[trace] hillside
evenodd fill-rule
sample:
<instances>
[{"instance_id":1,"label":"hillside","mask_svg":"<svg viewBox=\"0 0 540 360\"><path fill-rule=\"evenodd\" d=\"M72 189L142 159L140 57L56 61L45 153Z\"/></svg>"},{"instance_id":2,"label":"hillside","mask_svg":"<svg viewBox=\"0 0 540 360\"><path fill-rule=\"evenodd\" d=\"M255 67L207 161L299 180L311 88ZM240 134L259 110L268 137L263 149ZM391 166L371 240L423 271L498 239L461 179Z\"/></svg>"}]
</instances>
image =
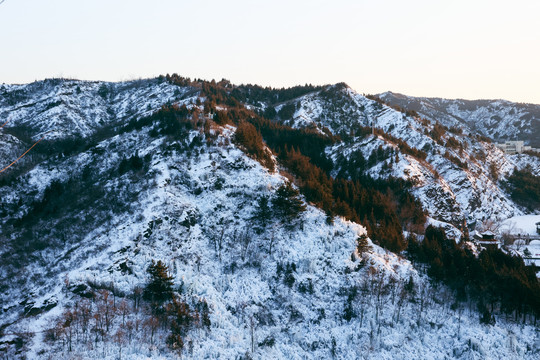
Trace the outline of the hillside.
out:
<instances>
[{"instance_id":1,"label":"hillside","mask_svg":"<svg viewBox=\"0 0 540 360\"><path fill-rule=\"evenodd\" d=\"M525 213L489 174L490 163L497 163L501 180L515 167L540 169L536 157L504 155L489 144L465 136L433 133L437 126L396 111L353 92L343 84L257 92L258 87L236 87L226 82L219 84L170 77L121 83L108 83L61 80L4 86L0 111L2 154L12 160L45 134L45 138L25 158L0 176L0 305L0 354L8 358L46 359L51 358L129 359L208 358L386 358L538 358L540 339L534 309L526 301L511 306L503 299L478 300L490 292L456 294L449 285L428 276L426 263L383 248L366 235L390 232L391 228L374 229L379 210L395 212L399 222L406 217L386 202L392 200L415 206L407 191L417 195L430 217L457 223L464 216L474 220L493 216L508 217ZM356 179L381 203L362 202L376 213L357 223L346 219L346 197L336 190ZM150 294L148 285L157 278L147 271L160 260L170 276L171 288ZM469 167L465 170L443 155L451 136L461 145ZM383 194L393 183L392 177L411 181L391 194ZM310 190L320 182L334 195L329 200ZM327 168L311 179L309 160ZM359 218L363 209L349 204Z\"/></svg>"},{"instance_id":2,"label":"hillside","mask_svg":"<svg viewBox=\"0 0 540 360\"><path fill-rule=\"evenodd\" d=\"M141 80L118 83L92 82L58 79L51 79L24 85L8 85L4 84L0 86L0 116L6 124L6 129L16 129L24 135L36 139L49 132L47 139L86 138L101 130L117 125L128 120L133 116L149 115L160 108L166 102L180 99L193 89L184 89L162 82L158 83L154 80Z\"/></svg>"},{"instance_id":3,"label":"hillside","mask_svg":"<svg viewBox=\"0 0 540 360\"><path fill-rule=\"evenodd\" d=\"M409 110L414 110L421 116L431 120L435 120L448 127L459 127L468 132L485 136L499 142L510 140L523 140L530 145L536 148L540 147L540 105L532 104L515 103L504 100L473 100L414 97L396 93L388 92L377 95L390 105L396 105Z\"/></svg>"},{"instance_id":4,"label":"hillside","mask_svg":"<svg viewBox=\"0 0 540 360\"><path fill-rule=\"evenodd\" d=\"M459 226L465 220L469 223L481 222L486 219L504 219L521 214L525 210L514 203L502 185L515 168L522 169L529 165L536 175L540 175L540 160L536 157L525 155L507 155L493 145L465 132L461 128L451 129L441 125L438 121L422 119L411 113L400 112L386 105L356 93L344 84L339 84L303 96L276 106L277 117L287 125L303 128L314 126L322 133L326 130L340 136L343 141L326 150L338 167L334 171L335 176L341 171L349 176L367 174L373 177L387 177L391 176L408 180L413 183L413 192L421 201L424 207L433 218ZM355 160L354 169L338 168L341 163L350 162L352 156ZM278 115L281 109L290 109L288 114Z\"/></svg>"}]
</instances>

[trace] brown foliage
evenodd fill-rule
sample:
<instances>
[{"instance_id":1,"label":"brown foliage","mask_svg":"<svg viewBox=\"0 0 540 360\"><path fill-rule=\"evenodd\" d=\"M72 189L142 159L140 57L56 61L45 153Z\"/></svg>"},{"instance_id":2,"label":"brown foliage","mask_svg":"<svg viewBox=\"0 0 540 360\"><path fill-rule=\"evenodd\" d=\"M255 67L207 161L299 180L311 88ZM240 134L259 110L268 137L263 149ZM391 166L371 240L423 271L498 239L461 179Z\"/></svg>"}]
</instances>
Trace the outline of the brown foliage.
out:
<instances>
[{"instance_id":1,"label":"brown foliage","mask_svg":"<svg viewBox=\"0 0 540 360\"><path fill-rule=\"evenodd\" d=\"M267 167L270 171L274 171L274 164L270 152L266 149L261 135L251 123L245 122L241 122L238 126L234 138L235 143L244 148L246 152L260 162L263 166Z\"/></svg>"}]
</instances>

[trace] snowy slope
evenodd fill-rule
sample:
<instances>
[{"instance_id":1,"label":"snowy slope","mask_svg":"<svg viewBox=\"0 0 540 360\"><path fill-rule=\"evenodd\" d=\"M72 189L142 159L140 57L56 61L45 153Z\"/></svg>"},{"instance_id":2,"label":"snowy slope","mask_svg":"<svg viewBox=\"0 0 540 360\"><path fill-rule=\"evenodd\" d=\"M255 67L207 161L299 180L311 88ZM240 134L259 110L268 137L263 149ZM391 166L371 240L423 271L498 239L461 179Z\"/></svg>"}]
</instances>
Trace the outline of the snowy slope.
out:
<instances>
[{"instance_id":1,"label":"snowy slope","mask_svg":"<svg viewBox=\"0 0 540 360\"><path fill-rule=\"evenodd\" d=\"M326 358L355 359L477 358L536 359L540 351L539 329L499 317L494 326L480 325L477 310L463 306L453 307L454 297L443 287L434 287L410 262L369 242L372 250L360 255L356 249L356 239L366 233L363 227L336 217L331 225L324 213L310 205L301 217L302 224L290 229L274 219L261 234L255 231L251 220L260 196L274 196L276 189L287 180L278 173L272 173L244 154L231 140L236 128L213 126L208 135L198 129L187 130L177 137L156 135L151 124L139 130L112 130L89 148L73 154L49 156L8 184L0 187L0 254L3 264L0 268L0 350L9 358L67 358L115 359L121 354L130 359L165 359L179 357L164 345L169 329L160 327L154 335L143 310L130 311L126 322L140 327L131 331L118 309L103 341L78 329L70 352L66 333L51 341L49 330L67 312L87 304L95 311L101 306L98 300L86 304L84 294L112 289L118 303L125 300L130 308L135 308L133 294L148 281L146 269L153 259L166 262L174 279L175 289L192 305L204 298L209 304L211 325L208 329L196 328L187 333L182 358L238 358L283 359ZM177 88L155 82L153 86L128 88L126 84L113 84L114 89L128 89L116 95L121 104L144 104L133 116L139 117L170 96L178 92L178 103L194 106L193 89ZM407 126L398 121L411 121L347 90L353 109L368 121L376 118L382 128ZM401 155L395 170L426 177L418 181L432 182L428 164ZM35 205L54 188L55 180L66 185L53 193L58 197L76 194L65 208L41 208ZM72 137L91 136L101 125L90 116L87 125L75 126L76 121L58 121ZM308 121L315 114L324 114L324 104L316 107L317 97L305 97L300 112ZM376 145L391 146L386 140L374 137L351 143L362 151ZM31 239L40 240L33 252L21 255L13 249ZM135 155L144 163L139 169L124 171L121 164ZM109 121L126 117L126 106L117 106ZM28 118L33 130L47 131L49 125ZM339 131L339 122L320 122L334 131ZM80 82L79 86L93 92L98 85ZM24 217L33 208L41 220ZM433 185L435 189L453 191L450 185ZM411 132L410 141L424 138ZM17 226L17 219L25 219L25 227ZM370 171L376 175L381 163ZM34 98L46 96L35 91ZM329 149L331 155L339 149Z\"/></svg>"},{"instance_id":2,"label":"snowy slope","mask_svg":"<svg viewBox=\"0 0 540 360\"><path fill-rule=\"evenodd\" d=\"M9 330L14 332L29 329L34 332L46 329L65 306L73 302L78 296L64 290L64 278L73 285L93 283L114 283L117 292L129 293L136 285L143 286L145 269L151 259L162 259L170 267L176 283L181 283L186 295L206 299L210 305L212 326L208 333L192 333L185 341L191 343L184 353L185 358L225 357L234 358L251 353L251 318L255 318L256 349L252 355L257 358L329 358L334 353L337 358L355 359L361 357L388 358L427 358L483 356L535 357L528 349L534 348L536 339L533 328L504 324L493 327L480 326L475 313L465 316L433 301L440 295L430 288L409 263L377 247L361 261L355 254L355 238L366 231L360 226L337 219L334 225L327 225L324 213L311 207L303 217L304 228L289 232L280 227L271 227L277 244L271 255L267 250L269 232L260 236L250 233L245 220L253 211L254 198L262 194L270 194L283 180L278 174L271 174L231 145L208 148L204 153L190 158L174 153L166 157L158 141L146 143L143 135L128 135L145 150L154 154L150 171L153 175L152 185L140 195L135 213L116 216L84 237L84 247L65 248L50 259L63 258L62 264L47 267L49 278L28 289L33 296L26 300L5 299L4 306L20 302L31 308L56 302L56 307L37 318L20 319ZM76 346L72 353L57 343L55 348L43 343L43 337L39 332L28 346L29 357L38 358L53 352L59 357L112 358L117 357L117 346L112 340L106 349ZM150 347L140 338L127 345L124 354L134 358L166 358L175 357L161 346ZM418 286L418 293L399 305L398 289L411 277ZM356 288L361 292L353 307L357 316L348 321L343 318L344 307L351 291ZM295 263L294 286L286 285L276 269L286 263ZM225 225L226 245L221 254L216 253L211 241L212 233ZM244 256L236 237L247 231L253 240ZM36 276L43 268L37 264L26 267L26 275ZM189 214L196 214L199 219L193 226L181 225ZM113 139L119 145L129 146L129 139ZM273 346L260 345L265 339L273 339ZM420 312L419 299L425 297L424 311ZM302 290L301 284L312 284L313 290ZM216 179L222 179L219 191L214 185ZM120 264L126 264L130 271L123 272ZM38 168L28 176L38 176ZM387 286L391 283L397 287L393 290ZM398 321L397 308L402 312ZM224 139L231 129L223 132Z\"/></svg>"},{"instance_id":3,"label":"snowy slope","mask_svg":"<svg viewBox=\"0 0 540 360\"><path fill-rule=\"evenodd\" d=\"M481 221L489 218L502 220L512 216L522 215L522 211L509 197L500 185L516 166L520 170L529 164L537 174L540 174L540 162L538 158L526 155L507 155L493 145L464 134L446 132L439 138L433 134L436 122L426 121L406 114L358 94L343 84L338 84L322 91L306 95L292 101L296 107L296 111L291 119L282 119L283 123L296 127L316 126L322 133L325 128L342 137L343 141L328 151L328 155L335 161L341 156L349 157L355 152L360 152L367 160L379 147L392 150L394 155L378 161L368 170L368 174L375 177L392 175L413 181L415 185L414 192L433 218L459 225L464 218L469 222ZM425 161L401 149L393 139L401 140L413 149L420 150L427 154ZM393 137L376 135L359 136L358 125L375 128ZM490 167L497 169L496 179L492 173Z\"/></svg>"},{"instance_id":4,"label":"snowy slope","mask_svg":"<svg viewBox=\"0 0 540 360\"><path fill-rule=\"evenodd\" d=\"M24 144L17 138L9 134L0 133L0 170L7 166L18 157L25 151Z\"/></svg>"},{"instance_id":5,"label":"snowy slope","mask_svg":"<svg viewBox=\"0 0 540 360\"><path fill-rule=\"evenodd\" d=\"M537 231L536 223L540 222L540 215L526 215L522 216L519 216L507 219L501 226L502 230L509 233L514 234L524 234L535 236L539 235Z\"/></svg>"},{"instance_id":6,"label":"snowy slope","mask_svg":"<svg viewBox=\"0 0 540 360\"><path fill-rule=\"evenodd\" d=\"M180 88L155 79L147 80L137 80L120 83L94 82L59 79L51 79L23 85L0 85L0 123L7 122L5 131L11 128L23 128L28 136L36 140L49 131L47 139L77 137L87 137L106 126L118 125L134 116L148 115L158 109L166 102L180 99L194 89Z\"/></svg>"},{"instance_id":7,"label":"snowy slope","mask_svg":"<svg viewBox=\"0 0 540 360\"><path fill-rule=\"evenodd\" d=\"M415 97L389 92L377 95L382 99L392 105L397 105L404 108L417 111L421 116L432 120L436 120L449 127L454 126L461 127L469 131L489 137L497 141L516 140L524 140L534 147L540 147L540 105L518 103L502 100L470 100Z\"/></svg>"}]
</instances>

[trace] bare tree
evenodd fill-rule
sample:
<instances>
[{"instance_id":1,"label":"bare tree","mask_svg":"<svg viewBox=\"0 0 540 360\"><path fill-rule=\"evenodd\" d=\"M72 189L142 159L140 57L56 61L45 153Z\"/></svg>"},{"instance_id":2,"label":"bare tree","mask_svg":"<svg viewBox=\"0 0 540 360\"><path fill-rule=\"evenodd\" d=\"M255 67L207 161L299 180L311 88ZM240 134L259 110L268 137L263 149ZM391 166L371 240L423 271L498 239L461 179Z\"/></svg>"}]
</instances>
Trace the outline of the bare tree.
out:
<instances>
[{"instance_id":1,"label":"bare tree","mask_svg":"<svg viewBox=\"0 0 540 360\"><path fill-rule=\"evenodd\" d=\"M252 240L252 235L249 230L245 230L240 234L239 239L238 238L241 248L241 255L242 261L244 261L248 252L250 244L251 244Z\"/></svg>"},{"instance_id":2,"label":"bare tree","mask_svg":"<svg viewBox=\"0 0 540 360\"><path fill-rule=\"evenodd\" d=\"M150 331L150 341L151 345L154 345L154 337L156 332L159 325L159 320L155 315L151 315L150 317L145 320L143 325Z\"/></svg>"},{"instance_id":3,"label":"bare tree","mask_svg":"<svg viewBox=\"0 0 540 360\"><path fill-rule=\"evenodd\" d=\"M272 255L272 250L274 246L276 237L275 234L276 230L276 226L274 225L272 228L271 235L269 239L269 254Z\"/></svg>"},{"instance_id":4,"label":"bare tree","mask_svg":"<svg viewBox=\"0 0 540 360\"><path fill-rule=\"evenodd\" d=\"M368 296L370 289L369 282L367 278L365 278L360 286L360 292L361 296L359 298L359 302L358 302L360 309L359 313L360 317L360 327L362 327L366 308L367 308L368 302L369 297Z\"/></svg>"},{"instance_id":5,"label":"bare tree","mask_svg":"<svg viewBox=\"0 0 540 360\"><path fill-rule=\"evenodd\" d=\"M375 296L375 320L378 324L380 319L380 314L384 305L385 295L387 294L388 288L387 283L386 285L385 279L384 272L378 270L372 267L370 270L371 289L371 293Z\"/></svg>"},{"instance_id":6,"label":"bare tree","mask_svg":"<svg viewBox=\"0 0 540 360\"><path fill-rule=\"evenodd\" d=\"M124 298L120 303L118 307L118 309L120 313L122 316L122 326L125 326L125 318L129 310L129 306L126 300Z\"/></svg>"},{"instance_id":7,"label":"bare tree","mask_svg":"<svg viewBox=\"0 0 540 360\"><path fill-rule=\"evenodd\" d=\"M398 298L396 306L395 314L394 319L393 317L395 323L399 323L402 309L408 296L408 292L406 289L404 282L400 281L398 288Z\"/></svg>"},{"instance_id":8,"label":"bare tree","mask_svg":"<svg viewBox=\"0 0 540 360\"><path fill-rule=\"evenodd\" d=\"M63 313L63 314L60 320L61 324L62 331L61 332L64 337L66 342L68 345L68 351L71 352L72 350L72 346L73 334L74 330L72 325L75 317L73 312L69 310L68 310Z\"/></svg>"},{"instance_id":9,"label":"bare tree","mask_svg":"<svg viewBox=\"0 0 540 360\"><path fill-rule=\"evenodd\" d=\"M480 225L480 229L481 231L485 231L498 232L498 231L502 224L500 221L489 218L483 221Z\"/></svg>"},{"instance_id":10,"label":"bare tree","mask_svg":"<svg viewBox=\"0 0 540 360\"><path fill-rule=\"evenodd\" d=\"M143 291L142 287L138 286L136 286L133 291L134 309L137 313L138 311L140 306L140 302L142 298L143 292Z\"/></svg>"},{"instance_id":11,"label":"bare tree","mask_svg":"<svg viewBox=\"0 0 540 360\"><path fill-rule=\"evenodd\" d=\"M102 298L102 302L98 306L98 312L103 314L106 332L108 333L112 324L115 314L113 304L113 300L109 299L110 293L108 290L103 290L103 289L99 291Z\"/></svg>"},{"instance_id":12,"label":"bare tree","mask_svg":"<svg viewBox=\"0 0 540 360\"><path fill-rule=\"evenodd\" d=\"M102 342L104 341L104 337L105 333L103 317L99 311L99 309L93 314L92 318L94 319L94 326L92 330L95 334L95 342L96 348L98 343L99 337L101 337Z\"/></svg>"},{"instance_id":13,"label":"bare tree","mask_svg":"<svg viewBox=\"0 0 540 360\"><path fill-rule=\"evenodd\" d=\"M122 358L122 348L126 341L126 335L125 331L121 328L118 328L116 332L113 337L113 340L118 344L119 350L119 359L121 360Z\"/></svg>"},{"instance_id":14,"label":"bare tree","mask_svg":"<svg viewBox=\"0 0 540 360\"><path fill-rule=\"evenodd\" d=\"M126 333L128 342L131 343L131 341L133 334L135 326L135 324L133 321L129 320L125 323L125 325Z\"/></svg>"},{"instance_id":15,"label":"bare tree","mask_svg":"<svg viewBox=\"0 0 540 360\"><path fill-rule=\"evenodd\" d=\"M250 333L251 341L251 352L254 353L255 349L255 330L258 323L256 319L253 314L251 314L249 320Z\"/></svg>"},{"instance_id":16,"label":"bare tree","mask_svg":"<svg viewBox=\"0 0 540 360\"><path fill-rule=\"evenodd\" d=\"M509 246L510 245L516 245L518 246L522 243L519 243L515 244L516 236L516 234L523 234L526 232L519 228L517 228L517 224L514 222L510 221L503 224L505 225L500 227L500 228L502 239L505 245Z\"/></svg>"},{"instance_id":17,"label":"bare tree","mask_svg":"<svg viewBox=\"0 0 540 360\"><path fill-rule=\"evenodd\" d=\"M421 323L422 317L425 309L428 303L429 292L427 287L426 285L422 283L419 287L418 296L418 302L417 325L419 326Z\"/></svg>"},{"instance_id":18,"label":"bare tree","mask_svg":"<svg viewBox=\"0 0 540 360\"><path fill-rule=\"evenodd\" d=\"M64 290L66 293L66 295L69 294L70 281L68 275L66 274L64 278Z\"/></svg>"},{"instance_id":19,"label":"bare tree","mask_svg":"<svg viewBox=\"0 0 540 360\"><path fill-rule=\"evenodd\" d=\"M83 341L86 341L87 335L92 313L92 304L87 300L85 299L80 302L79 310L81 327L83 336Z\"/></svg>"},{"instance_id":20,"label":"bare tree","mask_svg":"<svg viewBox=\"0 0 540 360\"><path fill-rule=\"evenodd\" d=\"M209 236L214 246L215 252L221 262L221 256L225 238L225 235L229 227L229 222L224 219L225 218L220 218L217 226L213 227Z\"/></svg>"}]
</instances>

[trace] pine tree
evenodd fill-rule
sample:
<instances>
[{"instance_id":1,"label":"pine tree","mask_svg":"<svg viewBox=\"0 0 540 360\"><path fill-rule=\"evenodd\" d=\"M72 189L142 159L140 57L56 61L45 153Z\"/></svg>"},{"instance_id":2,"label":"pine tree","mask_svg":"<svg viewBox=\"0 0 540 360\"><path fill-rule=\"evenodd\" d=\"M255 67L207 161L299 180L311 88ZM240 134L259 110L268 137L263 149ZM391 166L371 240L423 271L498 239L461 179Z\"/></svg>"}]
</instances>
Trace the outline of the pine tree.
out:
<instances>
[{"instance_id":1,"label":"pine tree","mask_svg":"<svg viewBox=\"0 0 540 360\"><path fill-rule=\"evenodd\" d=\"M366 235L362 235L357 238L357 250L359 255L362 256L363 253L371 250L371 246L370 246Z\"/></svg>"},{"instance_id":2,"label":"pine tree","mask_svg":"<svg viewBox=\"0 0 540 360\"><path fill-rule=\"evenodd\" d=\"M255 231L260 234L265 230L267 226L270 222L272 218L272 211L269 205L269 197L263 194L258 200L256 209L254 215L252 216L252 220L255 225Z\"/></svg>"},{"instance_id":3,"label":"pine tree","mask_svg":"<svg viewBox=\"0 0 540 360\"><path fill-rule=\"evenodd\" d=\"M152 264L148 267L147 272L150 276L150 280L145 289L143 295L143 299L154 302L162 303L172 298L173 291L172 289L173 285L173 277L169 275L168 268L160 259L157 263L152 259Z\"/></svg>"},{"instance_id":4,"label":"pine tree","mask_svg":"<svg viewBox=\"0 0 540 360\"><path fill-rule=\"evenodd\" d=\"M276 196L271 200L274 207L275 214L284 222L290 225L298 218L300 214L306 211L306 207L299 195L299 191L292 187L291 183L286 183L278 188L276 191Z\"/></svg>"}]
</instances>

